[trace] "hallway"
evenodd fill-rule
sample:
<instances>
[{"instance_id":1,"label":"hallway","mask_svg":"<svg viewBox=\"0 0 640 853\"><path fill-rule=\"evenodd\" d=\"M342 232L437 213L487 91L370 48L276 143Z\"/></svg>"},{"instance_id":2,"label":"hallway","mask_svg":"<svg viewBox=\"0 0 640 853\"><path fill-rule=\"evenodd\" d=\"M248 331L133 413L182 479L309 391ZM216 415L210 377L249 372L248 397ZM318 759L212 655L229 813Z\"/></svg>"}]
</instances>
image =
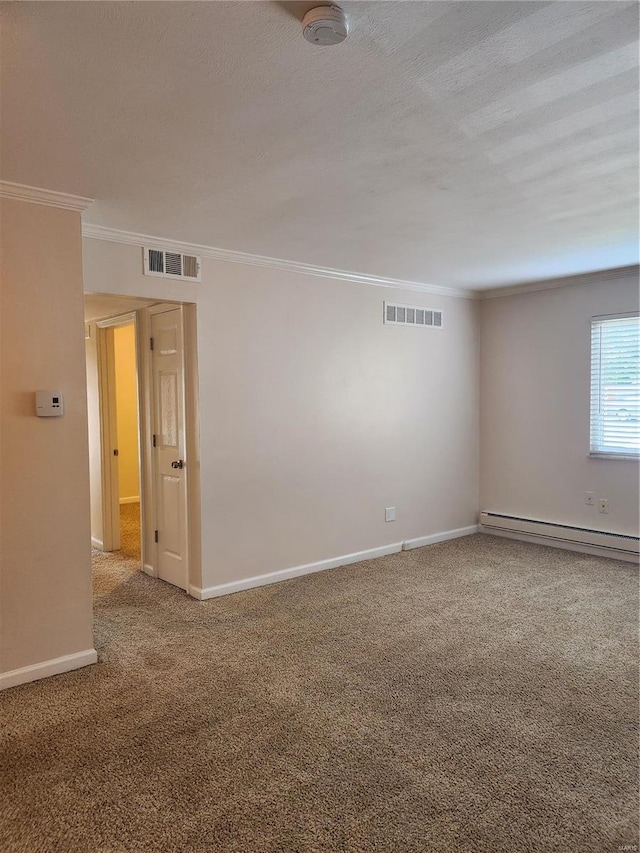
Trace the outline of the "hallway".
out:
<instances>
[{"instance_id":1,"label":"hallway","mask_svg":"<svg viewBox=\"0 0 640 853\"><path fill-rule=\"evenodd\" d=\"M94 595L98 598L111 592L141 570L141 540L140 507L139 503L120 504L121 546L119 551L107 552L92 548L92 564L94 588Z\"/></svg>"}]
</instances>

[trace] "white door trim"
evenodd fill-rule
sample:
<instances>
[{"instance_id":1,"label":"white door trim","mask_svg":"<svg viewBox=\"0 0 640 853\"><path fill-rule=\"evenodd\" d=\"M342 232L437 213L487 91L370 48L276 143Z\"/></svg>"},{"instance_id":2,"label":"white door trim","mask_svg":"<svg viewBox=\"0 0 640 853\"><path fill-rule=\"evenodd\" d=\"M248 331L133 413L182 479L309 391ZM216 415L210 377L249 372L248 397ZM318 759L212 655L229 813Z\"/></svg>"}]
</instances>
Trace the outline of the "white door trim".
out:
<instances>
[{"instance_id":1,"label":"white door trim","mask_svg":"<svg viewBox=\"0 0 640 853\"><path fill-rule=\"evenodd\" d=\"M136 325L137 317L137 312L133 311L125 314L120 314L116 316L96 321L96 325L100 328L116 328L131 325Z\"/></svg>"},{"instance_id":2,"label":"white door trim","mask_svg":"<svg viewBox=\"0 0 640 853\"><path fill-rule=\"evenodd\" d=\"M137 310L137 326L136 330L138 377L139 414L140 484L141 540L142 570L151 577L157 577L156 547L153 536L155 525L155 500L152 451L153 425L152 375L151 354L149 344L150 336L149 308Z\"/></svg>"},{"instance_id":3,"label":"white door trim","mask_svg":"<svg viewBox=\"0 0 640 853\"><path fill-rule=\"evenodd\" d=\"M101 327L97 324L96 339L99 401L101 475L102 509L102 547L106 552L120 549L120 527L115 508L118 497L118 468L112 452L117 445L117 429L115 395L115 375L113 330L109 327Z\"/></svg>"}]
</instances>

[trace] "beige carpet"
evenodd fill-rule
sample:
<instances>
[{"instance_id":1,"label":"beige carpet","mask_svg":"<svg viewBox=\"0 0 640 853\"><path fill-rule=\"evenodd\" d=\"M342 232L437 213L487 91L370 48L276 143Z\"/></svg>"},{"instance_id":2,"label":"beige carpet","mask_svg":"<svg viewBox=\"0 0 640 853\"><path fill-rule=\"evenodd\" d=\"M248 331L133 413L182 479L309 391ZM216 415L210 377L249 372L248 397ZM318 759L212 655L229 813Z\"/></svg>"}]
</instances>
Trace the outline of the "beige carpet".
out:
<instances>
[{"instance_id":1,"label":"beige carpet","mask_svg":"<svg viewBox=\"0 0 640 853\"><path fill-rule=\"evenodd\" d=\"M124 504L120 505L120 518L121 546L120 555L140 561L141 557L141 533L140 510L140 503Z\"/></svg>"},{"instance_id":2,"label":"beige carpet","mask_svg":"<svg viewBox=\"0 0 640 853\"><path fill-rule=\"evenodd\" d=\"M81 853L228 853L424 853L430 851L534 853L620 850L620 845L637 844L637 568L632 565L479 535L201 603L139 572L133 560L96 566L96 644L101 662L93 667L11 690L0 697L4 740L0 795L0 850L9 852L70 851Z\"/></svg>"}]
</instances>

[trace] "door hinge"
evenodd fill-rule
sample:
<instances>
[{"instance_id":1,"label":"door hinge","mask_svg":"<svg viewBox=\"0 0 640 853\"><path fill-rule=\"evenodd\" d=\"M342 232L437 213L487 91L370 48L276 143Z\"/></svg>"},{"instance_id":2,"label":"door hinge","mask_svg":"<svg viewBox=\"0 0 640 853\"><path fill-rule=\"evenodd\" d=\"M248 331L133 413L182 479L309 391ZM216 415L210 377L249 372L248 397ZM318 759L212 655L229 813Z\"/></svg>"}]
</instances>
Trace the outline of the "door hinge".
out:
<instances>
[{"instance_id":1,"label":"door hinge","mask_svg":"<svg viewBox=\"0 0 640 853\"><path fill-rule=\"evenodd\" d=\"M154 338L152 337L150 337L150 350L153 351L154 349Z\"/></svg>"},{"instance_id":2,"label":"door hinge","mask_svg":"<svg viewBox=\"0 0 640 853\"><path fill-rule=\"evenodd\" d=\"M155 543L158 543L159 539L159 532L160 531L156 530L154 532L154 539Z\"/></svg>"},{"instance_id":3,"label":"door hinge","mask_svg":"<svg viewBox=\"0 0 640 853\"><path fill-rule=\"evenodd\" d=\"M156 434L153 434L152 439L154 449L157 445L156 444Z\"/></svg>"}]
</instances>

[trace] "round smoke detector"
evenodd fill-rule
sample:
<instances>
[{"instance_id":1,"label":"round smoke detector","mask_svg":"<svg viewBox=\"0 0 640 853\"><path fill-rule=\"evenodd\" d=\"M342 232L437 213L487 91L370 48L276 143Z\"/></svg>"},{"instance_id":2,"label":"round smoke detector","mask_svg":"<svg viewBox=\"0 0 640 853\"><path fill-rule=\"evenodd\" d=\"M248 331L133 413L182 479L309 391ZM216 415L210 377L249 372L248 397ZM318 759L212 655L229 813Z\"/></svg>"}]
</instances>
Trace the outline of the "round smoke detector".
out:
<instances>
[{"instance_id":1,"label":"round smoke detector","mask_svg":"<svg viewBox=\"0 0 640 853\"><path fill-rule=\"evenodd\" d=\"M345 14L340 7L333 5L315 7L307 12L303 20L303 37L312 44L321 46L338 44L344 41L348 34L348 22Z\"/></svg>"}]
</instances>

